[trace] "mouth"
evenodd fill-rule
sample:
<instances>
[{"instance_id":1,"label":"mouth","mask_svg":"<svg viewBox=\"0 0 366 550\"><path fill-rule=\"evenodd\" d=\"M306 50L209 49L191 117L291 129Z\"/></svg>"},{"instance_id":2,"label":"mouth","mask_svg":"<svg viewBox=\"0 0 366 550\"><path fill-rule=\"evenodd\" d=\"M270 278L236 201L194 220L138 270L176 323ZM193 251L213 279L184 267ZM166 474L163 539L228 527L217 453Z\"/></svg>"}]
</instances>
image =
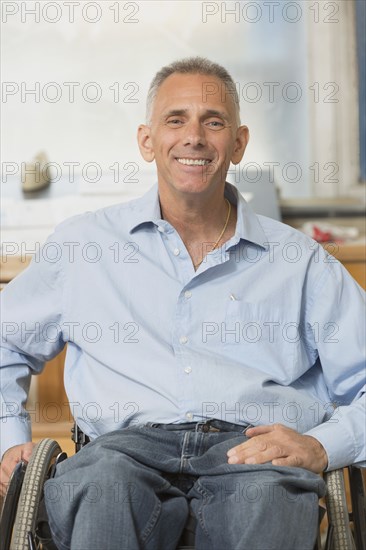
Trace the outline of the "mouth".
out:
<instances>
[{"instance_id":1,"label":"mouth","mask_svg":"<svg viewBox=\"0 0 366 550\"><path fill-rule=\"evenodd\" d=\"M188 158L176 158L177 161L181 164L188 166L205 166L211 163L211 160L207 159L202 159L196 158L198 159Z\"/></svg>"}]
</instances>

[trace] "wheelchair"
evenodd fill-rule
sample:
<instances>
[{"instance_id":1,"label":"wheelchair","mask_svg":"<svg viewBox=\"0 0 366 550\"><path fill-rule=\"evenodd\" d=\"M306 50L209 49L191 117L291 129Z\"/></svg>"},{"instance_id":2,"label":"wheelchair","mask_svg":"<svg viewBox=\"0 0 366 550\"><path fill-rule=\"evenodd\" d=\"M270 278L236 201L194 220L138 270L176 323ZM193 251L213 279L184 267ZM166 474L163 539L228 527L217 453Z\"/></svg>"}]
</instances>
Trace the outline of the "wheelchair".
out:
<instances>
[{"instance_id":1,"label":"wheelchair","mask_svg":"<svg viewBox=\"0 0 366 550\"><path fill-rule=\"evenodd\" d=\"M51 479L54 475L57 464L66 459L67 455L55 440L46 438L40 441L35 447L28 464L21 462L14 469L3 505L0 521L0 550L38 550L47 549L47 542L52 542L52 539L44 539L44 532L40 533L39 509L42 501L44 484L47 479ZM324 542L319 532L314 550L366 550L366 505L364 480L360 469L355 466L323 473L327 488L324 505L319 505L319 526L322 521L327 521L326 538ZM194 530L195 518L190 516L181 537L177 550L194 550ZM89 438L75 425L72 429L76 452L89 442ZM348 470L352 512L348 511L346 498L344 470Z\"/></svg>"}]
</instances>

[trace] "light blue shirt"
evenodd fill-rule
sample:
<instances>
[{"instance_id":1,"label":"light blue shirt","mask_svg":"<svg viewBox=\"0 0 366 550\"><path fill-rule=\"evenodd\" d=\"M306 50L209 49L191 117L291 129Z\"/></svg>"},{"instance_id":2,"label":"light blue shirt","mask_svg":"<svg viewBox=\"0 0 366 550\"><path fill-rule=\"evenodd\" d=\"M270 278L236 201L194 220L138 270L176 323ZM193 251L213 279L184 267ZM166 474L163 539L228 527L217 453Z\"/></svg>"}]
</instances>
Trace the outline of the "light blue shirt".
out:
<instances>
[{"instance_id":1,"label":"light blue shirt","mask_svg":"<svg viewBox=\"0 0 366 550\"><path fill-rule=\"evenodd\" d=\"M212 417L236 423L266 424L278 422L317 438L327 450L330 469L366 460L365 423L365 339L364 292L337 260L330 256L314 241L291 227L254 213L232 185L226 184L226 196L239 207L235 235L219 249L209 252L196 273L185 246L176 230L161 217L157 185L141 198L71 218L59 225L27 269L2 291L1 451L30 439L30 424L23 407L28 390L30 374L41 372L44 362L60 352L66 343L65 384L72 412L81 428L91 437L134 423L154 422L179 423Z\"/></svg>"}]
</instances>

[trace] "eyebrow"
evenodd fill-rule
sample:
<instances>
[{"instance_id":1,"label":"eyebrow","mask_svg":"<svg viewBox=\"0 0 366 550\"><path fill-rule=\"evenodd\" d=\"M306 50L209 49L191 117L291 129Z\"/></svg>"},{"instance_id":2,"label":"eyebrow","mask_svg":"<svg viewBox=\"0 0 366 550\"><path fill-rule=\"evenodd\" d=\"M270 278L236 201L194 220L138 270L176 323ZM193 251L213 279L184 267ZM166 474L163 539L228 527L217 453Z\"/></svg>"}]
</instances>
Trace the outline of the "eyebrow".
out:
<instances>
[{"instance_id":1,"label":"eyebrow","mask_svg":"<svg viewBox=\"0 0 366 550\"><path fill-rule=\"evenodd\" d=\"M162 115L165 117L176 116L182 116L186 114L187 112L187 110L185 109L172 109L174 110L170 110Z\"/></svg>"},{"instance_id":2,"label":"eyebrow","mask_svg":"<svg viewBox=\"0 0 366 550\"><path fill-rule=\"evenodd\" d=\"M227 114L224 112L212 109L205 110L203 116L215 116L223 119L228 122L229 122L229 118ZM189 110L185 109L174 109L165 113L163 116L167 118L167 117L174 116L183 116L187 114Z\"/></svg>"}]
</instances>

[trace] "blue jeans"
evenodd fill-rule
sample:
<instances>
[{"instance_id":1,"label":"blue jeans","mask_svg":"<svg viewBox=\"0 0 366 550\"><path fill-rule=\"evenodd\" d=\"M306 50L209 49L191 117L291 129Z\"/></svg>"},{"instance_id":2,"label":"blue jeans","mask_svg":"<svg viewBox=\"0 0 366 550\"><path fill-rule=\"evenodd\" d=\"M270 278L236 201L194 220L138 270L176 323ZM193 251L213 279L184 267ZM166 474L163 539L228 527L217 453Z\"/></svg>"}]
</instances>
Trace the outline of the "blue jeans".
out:
<instances>
[{"instance_id":1,"label":"blue jeans","mask_svg":"<svg viewBox=\"0 0 366 550\"><path fill-rule=\"evenodd\" d=\"M205 433L192 430L168 431L146 425L140 425L112 432L99 437L87 445L78 453L57 466L55 478L48 480L45 485L45 500L51 531L59 550L172 550L176 548L191 509L197 520L195 545L197 550L312 550L316 538L318 519L318 498L325 493L325 484L319 476L300 468L276 467L269 463L262 465L231 465L227 463L226 450L246 440L245 436L234 432Z\"/></svg>"}]
</instances>

